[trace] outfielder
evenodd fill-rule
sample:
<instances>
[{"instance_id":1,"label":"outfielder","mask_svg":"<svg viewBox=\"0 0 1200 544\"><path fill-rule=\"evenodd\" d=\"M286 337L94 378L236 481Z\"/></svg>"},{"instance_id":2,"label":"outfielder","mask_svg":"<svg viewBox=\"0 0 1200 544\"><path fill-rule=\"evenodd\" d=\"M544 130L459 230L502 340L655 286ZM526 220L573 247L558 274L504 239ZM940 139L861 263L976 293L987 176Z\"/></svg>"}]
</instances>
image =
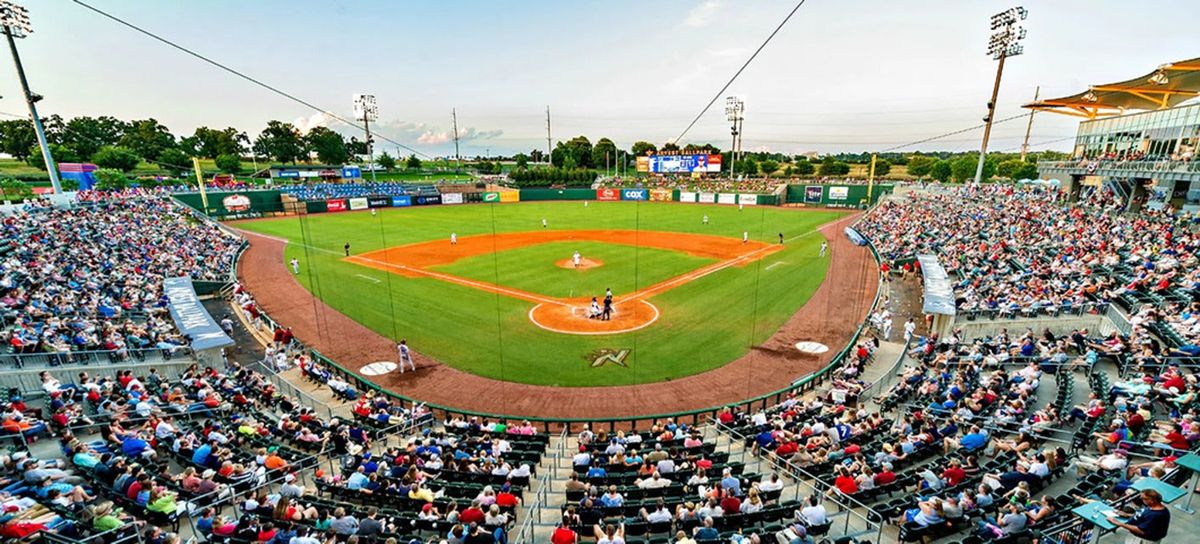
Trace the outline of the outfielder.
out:
<instances>
[{"instance_id":1,"label":"outfielder","mask_svg":"<svg viewBox=\"0 0 1200 544\"><path fill-rule=\"evenodd\" d=\"M827 241L823 241L820 247L819 257L825 257L827 253L828 248L828 244Z\"/></svg>"},{"instance_id":2,"label":"outfielder","mask_svg":"<svg viewBox=\"0 0 1200 544\"><path fill-rule=\"evenodd\" d=\"M300 270L299 269L300 267L298 259L294 258L290 260L290 264L293 271L293 274L298 275Z\"/></svg>"},{"instance_id":3,"label":"outfielder","mask_svg":"<svg viewBox=\"0 0 1200 544\"><path fill-rule=\"evenodd\" d=\"M702 218L702 223L703 225L707 225L709 223L709 219L708 215L705 214Z\"/></svg>"},{"instance_id":4,"label":"outfielder","mask_svg":"<svg viewBox=\"0 0 1200 544\"><path fill-rule=\"evenodd\" d=\"M541 220L543 228L547 228L548 227L548 223L546 218L542 218L542 220Z\"/></svg>"},{"instance_id":5,"label":"outfielder","mask_svg":"<svg viewBox=\"0 0 1200 544\"><path fill-rule=\"evenodd\" d=\"M748 231L744 231L743 234L743 244L749 243L748 242Z\"/></svg>"}]
</instances>

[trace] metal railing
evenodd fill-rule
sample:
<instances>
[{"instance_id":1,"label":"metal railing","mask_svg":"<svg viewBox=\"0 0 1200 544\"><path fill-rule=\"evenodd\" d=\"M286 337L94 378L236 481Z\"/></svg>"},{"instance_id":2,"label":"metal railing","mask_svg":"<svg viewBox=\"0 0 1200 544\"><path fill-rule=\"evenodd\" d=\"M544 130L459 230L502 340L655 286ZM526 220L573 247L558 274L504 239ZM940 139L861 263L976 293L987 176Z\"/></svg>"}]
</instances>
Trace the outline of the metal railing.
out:
<instances>
[{"instance_id":1,"label":"metal railing","mask_svg":"<svg viewBox=\"0 0 1200 544\"><path fill-rule=\"evenodd\" d=\"M147 348L111 350L65 351L24 353L0 353L0 368L50 368L69 365L111 364L134 362L132 363L169 361L174 358L191 357L192 349L186 345L172 348Z\"/></svg>"}]
</instances>

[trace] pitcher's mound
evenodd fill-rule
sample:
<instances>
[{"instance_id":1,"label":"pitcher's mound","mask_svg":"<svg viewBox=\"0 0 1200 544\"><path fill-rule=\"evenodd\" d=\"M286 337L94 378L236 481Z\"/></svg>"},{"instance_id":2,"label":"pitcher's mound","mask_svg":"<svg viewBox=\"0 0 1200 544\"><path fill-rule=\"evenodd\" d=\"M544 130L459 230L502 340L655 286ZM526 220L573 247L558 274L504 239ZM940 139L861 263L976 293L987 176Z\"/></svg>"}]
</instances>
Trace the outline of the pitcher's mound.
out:
<instances>
[{"instance_id":1,"label":"pitcher's mound","mask_svg":"<svg viewBox=\"0 0 1200 544\"><path fill-rule=\"evenodd\" d=\"M587 258L581 258L580 265L576 268L572 258L567 258L556 262L556 265L561 268L569 269L586 270L604 265L601 261Z\"/></svg>"}]
</instances>

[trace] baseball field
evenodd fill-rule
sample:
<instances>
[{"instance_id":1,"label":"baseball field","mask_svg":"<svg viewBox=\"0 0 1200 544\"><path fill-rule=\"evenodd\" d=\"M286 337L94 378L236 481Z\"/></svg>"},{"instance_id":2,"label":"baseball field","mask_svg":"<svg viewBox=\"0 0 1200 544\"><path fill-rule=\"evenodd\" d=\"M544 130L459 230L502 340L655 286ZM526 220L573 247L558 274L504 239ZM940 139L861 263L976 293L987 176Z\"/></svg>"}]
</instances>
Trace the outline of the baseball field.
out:
<instances>
[{"instance_id":1,"label":"baseball field","mask_svg":"<svg viewBox=\"0 0 1200 544\"><path fill-rule=\"evenodd\" d=\"M300 269L294 280L333 308L387 338L405 338L416 351L461 370L494 379L540 385L567 386L626 385L659 382L714 369L741 356L773 333L807 301L824 279L830 258L818 256L824 238L816 229L845 215L837 211L639 202L566 201L395 208L238 222L235 227L288 241L281 268L296 259ZM606 319L591 319L593 296L602 310L606 288L612 291L612 307ZM354 343L354 337L321 340Z\"/></svg>"}]
</instances>

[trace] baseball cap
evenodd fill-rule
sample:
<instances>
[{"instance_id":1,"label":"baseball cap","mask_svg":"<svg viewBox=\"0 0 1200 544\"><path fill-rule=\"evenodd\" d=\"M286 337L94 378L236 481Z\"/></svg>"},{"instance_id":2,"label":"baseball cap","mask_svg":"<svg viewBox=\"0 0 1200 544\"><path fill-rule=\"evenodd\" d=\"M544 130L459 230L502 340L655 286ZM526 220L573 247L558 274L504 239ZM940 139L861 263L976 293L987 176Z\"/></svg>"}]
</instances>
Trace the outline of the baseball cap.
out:
<instances>
[{"instance_id":1,"label":"baseball cap","mask_svg":"<svg viewBox=\"0 0 1200 544\"><path fill-rule=\"evenodd\" d=\"M1166 455L1162 460L1163 462L1170 463L1177 461L1178 457L1175 455Z\"/></svg>"}]
</instances>

